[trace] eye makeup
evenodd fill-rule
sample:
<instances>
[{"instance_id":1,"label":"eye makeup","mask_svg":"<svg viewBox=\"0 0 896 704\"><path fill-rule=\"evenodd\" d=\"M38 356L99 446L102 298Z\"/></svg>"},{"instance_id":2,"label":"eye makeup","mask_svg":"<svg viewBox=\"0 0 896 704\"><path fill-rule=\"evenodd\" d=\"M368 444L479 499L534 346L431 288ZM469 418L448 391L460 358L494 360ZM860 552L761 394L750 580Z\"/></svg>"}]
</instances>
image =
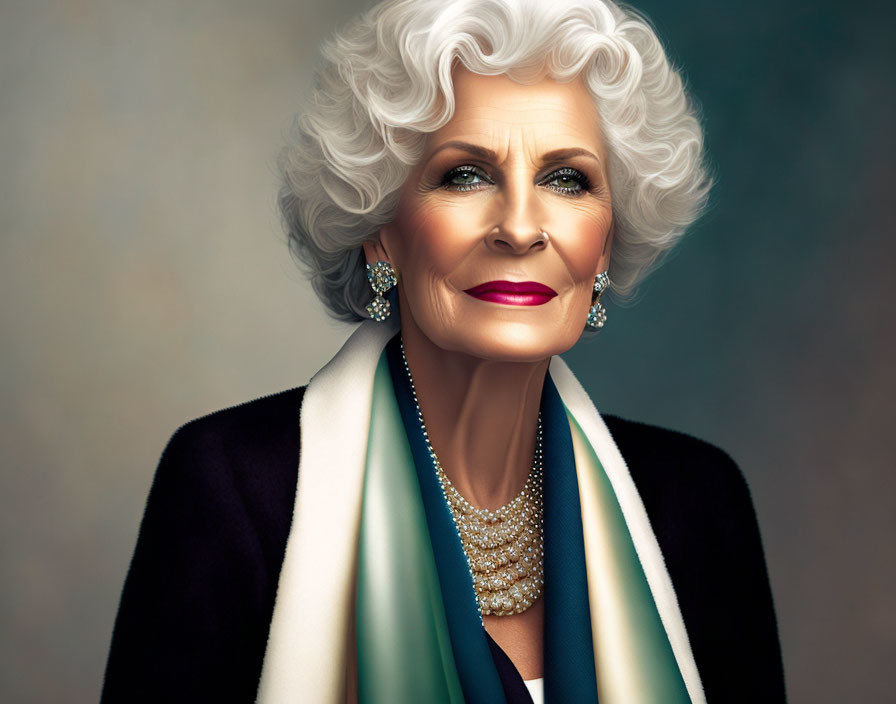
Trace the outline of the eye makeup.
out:
<instances>
[{"instance_id":1,"label":"eye makeup","mask_svg":"<svg viewBox=\"0 0 896 704\"><path fill-rule=\"evenodd\" d=\"M441 186L448 190L464 192L468 191L477 190L487 185L493 185L494 181L480 168L474 165L467 164L452 168L442 178Z\"/></svg>"},{"instance_id":2,"label":"eye makeup","mask_svg":"<svg viewBox=\"0 0 896 704\"><path fill-rule=\"evenodd\" d=\"M578 196L583 195L591 190L591 182L587 175L577 169L570 167L562 167L553 171L540 181L539 185L549 188L565 195Z\"/></svg>"},{"instance_id":3,"label":"eye makeup","mask_svg":"<svg viewBox=\"0 0 896 704\"><path fill-rule=\"evenodd\" d=\"M456 142L447 142L436 149L425 170L429 175L423 179L427 189L464 193L486 189L502 183L501 167L494 165L498 155L487 148ZM588 195L600 196L606 192L604 175L598 159L588 150L577 148L567 148L544 153L541 158L542 165L534 177L533 184L564 196L577 197ZM463 161L456 155L444 154L450 149L466 153L466 158L474 157L472 161ZM491 162L487 159L483 163L483 157L493 158Z\"/></svg>"}]
</instances>

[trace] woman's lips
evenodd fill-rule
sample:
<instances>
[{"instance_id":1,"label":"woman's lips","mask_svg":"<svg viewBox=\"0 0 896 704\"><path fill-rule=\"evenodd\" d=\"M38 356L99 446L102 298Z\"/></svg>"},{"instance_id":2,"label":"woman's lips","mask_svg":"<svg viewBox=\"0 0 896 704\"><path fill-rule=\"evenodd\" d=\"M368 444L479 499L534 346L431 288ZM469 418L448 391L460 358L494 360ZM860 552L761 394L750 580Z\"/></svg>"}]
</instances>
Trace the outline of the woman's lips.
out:
<instances>
[{"instance_id":1,"label":"woman's lips","mask_svg":"<svg viewBox=\"0 0 896 704\"><path fill-rule=\"evenodd\" d=\"M524 282L492 281L464 290L467 294L484 301L509 305L535 306L544 304L557 295L553 289L537 282Z\"/></svg>"}]
</instances>

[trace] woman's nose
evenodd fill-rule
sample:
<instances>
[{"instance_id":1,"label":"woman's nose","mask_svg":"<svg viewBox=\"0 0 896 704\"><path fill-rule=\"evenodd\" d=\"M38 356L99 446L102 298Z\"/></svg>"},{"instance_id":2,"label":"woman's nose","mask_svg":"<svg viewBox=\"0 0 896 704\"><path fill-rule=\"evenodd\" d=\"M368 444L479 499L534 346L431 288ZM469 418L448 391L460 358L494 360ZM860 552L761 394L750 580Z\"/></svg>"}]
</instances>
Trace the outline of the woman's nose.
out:
<instances>
[{"instance_id":1,"label":"woman's nose","mask_svg":"<svg viewBox=\"0 0 896 704\"><path fill-rule=\"evenodd\" d=\"M505 253L522 254L545 247L547 243L547 236L541 223L541 211L534 185L529 183L507 186L500 202L501 211L493 228L487 238L489 246L497 251Z\"/></svg>"}]
</instances>

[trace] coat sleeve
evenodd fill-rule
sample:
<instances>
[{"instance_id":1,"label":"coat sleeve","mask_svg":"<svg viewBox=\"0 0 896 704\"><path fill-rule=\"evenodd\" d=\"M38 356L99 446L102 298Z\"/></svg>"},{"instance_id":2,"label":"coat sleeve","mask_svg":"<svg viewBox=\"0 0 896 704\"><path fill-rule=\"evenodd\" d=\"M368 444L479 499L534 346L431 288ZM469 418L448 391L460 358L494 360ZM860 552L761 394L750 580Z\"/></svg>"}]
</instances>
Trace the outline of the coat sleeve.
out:
<instances>
[{"instance_id":1,"label":"coat sleeve","mask_svg":"<svg viewBox=\"0 0 896 704\"><path fill-rule=\"evenodd\" d=\"M152 485L132 562L127 576L114 629L101 702L142 702L253 701L263 657L279 566L270 565L245 500L244 489L234 472L241 459L235 455L220 421L210 422L211 416L186 425L173 436L163 454Z\"/></svg>"}]
</instances>

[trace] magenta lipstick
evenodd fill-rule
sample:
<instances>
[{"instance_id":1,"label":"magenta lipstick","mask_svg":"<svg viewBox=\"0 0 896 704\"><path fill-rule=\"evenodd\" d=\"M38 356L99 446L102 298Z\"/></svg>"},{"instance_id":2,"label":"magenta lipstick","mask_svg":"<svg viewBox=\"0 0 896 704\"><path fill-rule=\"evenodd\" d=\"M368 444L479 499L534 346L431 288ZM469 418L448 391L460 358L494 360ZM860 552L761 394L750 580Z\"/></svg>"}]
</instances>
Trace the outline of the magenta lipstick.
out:
<instances>
[{"instance_id":1,"label":"magenta lipstick","mask_svg":"<svg viewBox=\"0 0 896 704\"><path fill-rule=\"evenodd\" d=\"M545 304L558 294L553 289L537 282L490 281L465 290L467 294L481 300L508 305L535 306Z\"/></svg>"}]
</instances>

